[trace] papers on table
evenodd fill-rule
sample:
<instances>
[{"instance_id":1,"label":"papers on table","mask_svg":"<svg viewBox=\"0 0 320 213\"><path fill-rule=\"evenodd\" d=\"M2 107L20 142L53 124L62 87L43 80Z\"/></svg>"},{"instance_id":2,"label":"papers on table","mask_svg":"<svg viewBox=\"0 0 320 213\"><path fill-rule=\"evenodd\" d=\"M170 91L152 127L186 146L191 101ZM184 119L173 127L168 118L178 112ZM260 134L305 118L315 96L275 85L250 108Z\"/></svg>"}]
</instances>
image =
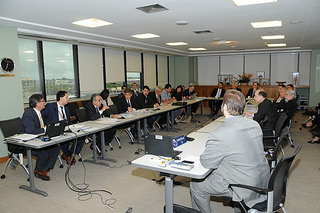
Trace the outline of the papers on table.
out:
<instances>
[{"instance_id":1,"label":"papers on table","mask_svg":"<svg viewBox=\"0 0 320 213\"><path fill-rule=\"evenodd\" d=\"M38 135L32 134L18 134L20 135L15 135L5 139L8 140L12 140L21 141L25 141L32 140L38 137Z\"/></svg>"}]
</instances>

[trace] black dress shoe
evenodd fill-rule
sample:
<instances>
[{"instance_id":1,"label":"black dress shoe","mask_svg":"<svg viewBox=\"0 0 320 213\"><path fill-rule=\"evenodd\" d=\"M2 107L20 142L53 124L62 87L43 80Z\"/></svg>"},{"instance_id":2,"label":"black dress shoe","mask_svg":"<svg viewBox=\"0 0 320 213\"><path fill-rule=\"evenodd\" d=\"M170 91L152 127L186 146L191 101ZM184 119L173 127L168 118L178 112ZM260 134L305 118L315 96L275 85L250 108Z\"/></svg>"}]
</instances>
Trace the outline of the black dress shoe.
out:
<instances>
[{"instance_id":1,"label":"black dress shoe","mask_svg":"<svg viewBox=\"0 0 320 213\"><path fill-rule=\"evenodd\" d=\"M313 144L317 144L315 143L320 144L320 140L314 141L310 140L312 141L308 141L308 143Z\"/></svg>"},{"instance_id":2,"label":"black dress shoe","mask_svg":"<svg viewBox=\"0 0 320 213\"><path fill-rule=\"evenodd\" d=\"M45 181L49 181L50 179L50 177L45 174L42 173L44 172L39 172L35 170L34 172L34 176L41 179L41 180Z\"/></svg>"}]
</instances>

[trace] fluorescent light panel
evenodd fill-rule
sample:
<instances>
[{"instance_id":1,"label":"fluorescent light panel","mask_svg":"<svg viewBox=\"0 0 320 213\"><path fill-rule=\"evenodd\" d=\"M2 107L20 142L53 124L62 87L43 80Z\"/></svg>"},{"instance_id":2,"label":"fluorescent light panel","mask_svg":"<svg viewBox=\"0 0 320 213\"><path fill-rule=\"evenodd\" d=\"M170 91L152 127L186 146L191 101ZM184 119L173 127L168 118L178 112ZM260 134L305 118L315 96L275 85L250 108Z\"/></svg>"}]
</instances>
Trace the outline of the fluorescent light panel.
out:
<instances>
[{"instance_id":1,"label":"fluorescent light panel","mask_svg":"<svg viewBox=\"0 0 320 213\"><path fill-rule=\"evenodd\" d=\"M268 47L282 47L286 46L286 43L277 43L273 44L267 44Z\"/></svg>"},{"instance_id":2,"label":"fluorescent light panel","mask_svg":"<svg viewBox=\"0 0 320 213\"><path fill-rule=\"evenodd\" d=\"M250 5L259 4L268 3L277 2L277 0L233 0L233 1L237 6L241 6Z\"/></svg>"},{"instance_id":3,"label":"fluorescent light panel","mask_svg":"<svg viewBox=\"0 0 320 213\"><path fill-rule=\"evenodd\" d=\"M132 37L142 39L146 39L159 37L161 36L150 33L147 33L143 34L139 34L130 36Z\"/></svg>"},{"instance_id":4,"label":"fluorescent light panel","mask_svg":"<svg viewBox=\"0 0 320 213\"><path fill-rule=\"evenodd\" d=\"M29 54L33 54L35 52L31 50L27 50L22 52L25 52L23 53Z\"/></svg>"},{"instance_id":5,"label":"fluorescent light panel","mask_svg":"<svg viewBox=\"0 0 320 213\"><path fill-rule=\"evenodd\" d=\"M279 39L285 39L285 36L283 35L273 35L269 36L262 36L260 37L264 40Z\"/></svg>"},{"instance_id":6,"label":"fluorescent light panel","mask_svg":"<svg viewBox=\"0 0 320 213\"><path fill-rule=\"evenodd\" d=\"M72 24L78 25L86 27L94 28L104 26L111 25L112 23L104 21L99 19L93 18L88 18L90 19L79 20L81 21L72 22Z\"/></svg>"},{"instance_id":7,"label":"fluorescent light panel","mask_svg":"<svg viewBox=\"0 0 320 213\"><path fill-rule=\"evenodd\" d=\"M261 28L274 27L278 27L282 26L282 21L280 20L276 20L274 21L257 22L252 22L251 25L255 28Z\"/></svg>"},{"instance_id":8,"label":"fluorescent light panel","mask_svg":"<svg viewBox=\"0 0 320 213\"><path fill-rule=\"evenodd\" d=\"M182 42L168 42L170 43L165 43L170 46L175 46L188 45L188 43Z\"/></svg>"},{"instance_id":9,"label":"fluorescent light panel","mask_svg":"<svg viewBox=\"0 0 320 213\"><path fill-rule=\"evenodd\" d=\"M203 51L208 49L204 48L189 48L189 50L194 51L202 51L203 49Z\"/></svg>"}]
</instances>

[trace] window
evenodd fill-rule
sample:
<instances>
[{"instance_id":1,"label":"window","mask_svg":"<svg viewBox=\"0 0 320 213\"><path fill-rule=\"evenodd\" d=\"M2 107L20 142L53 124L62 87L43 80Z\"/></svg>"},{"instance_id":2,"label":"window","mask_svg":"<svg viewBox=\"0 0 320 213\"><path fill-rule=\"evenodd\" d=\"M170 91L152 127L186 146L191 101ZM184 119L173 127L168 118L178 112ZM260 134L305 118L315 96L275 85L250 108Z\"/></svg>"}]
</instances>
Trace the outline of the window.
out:
<instances>
[{"instance_id":1,"label":"window","mask_svg":"<svg viewBox=\"0 0 320 213\"><path fill-rule=\"evenodd\" d=\"M32 94L41 93L40 78L39 74L38 61L37 44L35 40L19 39L19 55L20 59L21 75L22 80L23 96L23 100L26 104L27 103L29 98Z\"/></svg>"},{"instance_id":2,"label":"window","mask_svg":"<svg viewBox=\"0 0 320 213\"><path fill-rule=\"evenodd\" d=\"M47 100L55 100L56 94L59 90L63 90L67 91L70 98L74 97L78 97L75 79L75 74L73 62L73 50L71 44L58 43L52 42L43 42L43 54L44 62L45 82L45 86L46 90Z\"/></svg>"},{"instance_id":3,"label":"window","mask_svg":"<svg viewBox=\"0 0 320 213\"><path fill-rule=\"evenodd\" d=\"M127 86L128 88L132 88L132 85L133 83L137 83L137 87L139 91L140 85L140 74L142 73L138 72L127 72Z\"/></svg>"}]
</instances>

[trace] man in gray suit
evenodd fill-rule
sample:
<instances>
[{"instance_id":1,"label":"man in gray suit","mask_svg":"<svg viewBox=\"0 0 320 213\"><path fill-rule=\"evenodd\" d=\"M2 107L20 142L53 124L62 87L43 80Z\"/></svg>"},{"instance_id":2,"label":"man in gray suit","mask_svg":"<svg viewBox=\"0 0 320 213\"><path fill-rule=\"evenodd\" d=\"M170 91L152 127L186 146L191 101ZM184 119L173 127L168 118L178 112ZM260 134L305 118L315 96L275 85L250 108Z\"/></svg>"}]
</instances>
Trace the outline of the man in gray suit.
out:
<instances>
[{"instance_id":1,"label":"man in gray suit","mask_svg":"<svg viewBox=\"0 0 320 213\"><path fill-rule=\"evenodd\" d=\"M213 212L210 206L210 196L225 197L232 197L233 201L239 201L244 199L245 203L250 207L258 202L264 201L267 198L248 190L237 188L233 194L228 190L228 184L245 184L264 188L267 186L270 174L269 166L264 152L262 138L262 130L257 122L242 116L245 105L245 97L239 91L229 90L225 93L222 105L223 112L226 119L224 124L218 127L209 134L204 153L200 157L200 162L204 168L213 169L212 173L203 180L193 180L190 184L192 199L192 207L204 213L211 213Z\"/></svg>"}]
</instances>

